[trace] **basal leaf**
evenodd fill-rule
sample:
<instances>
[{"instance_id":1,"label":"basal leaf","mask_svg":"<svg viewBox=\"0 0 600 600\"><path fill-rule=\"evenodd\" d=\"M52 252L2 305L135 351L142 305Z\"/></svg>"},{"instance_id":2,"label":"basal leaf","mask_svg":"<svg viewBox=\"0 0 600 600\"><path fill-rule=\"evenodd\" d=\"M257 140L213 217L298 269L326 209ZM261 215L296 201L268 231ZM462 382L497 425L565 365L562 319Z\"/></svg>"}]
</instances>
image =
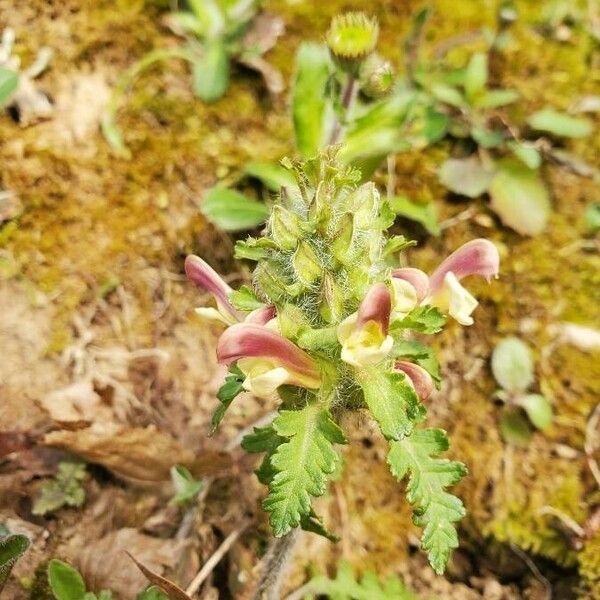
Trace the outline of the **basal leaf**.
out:
<instances>
[{"instance_id":1,"label":"basal leaf","mask_svg":"<svg viewBox=\"0 0 600 600\"><path fill-rule=\"evenodd\" d=\"M551 404L545 397L540 394L527 394L527 395L520 397L518 401L519 405L522 406L533 425L540 430L545 430L552 424L553 418L553 413Z\"/></svg>"},{"instance_id":2,"label":"basal leaf","mask_svg":"<svg viewBox=\"0 0 600 600\"><path fill-rule=\"evenodd\" d=\"M16 562L26 551L30 545L30 541L25 535L9 535L5 537L0 537L0 593L1 593Z\"/></svg>"},{"instance_id":3,"label":"basal leaf","mask_svg":"<svg viewBox=\"0 0 600 600\"><path fill-rule=\"evenodd\" d=\"M551 207L548 192L538 173L518 161L507 159L499 163L497 172L492 179L489 188L491 199L491 207L498 215L504 224L524 235L537 235L545 229L551 211Z\"/></svg>"},{"instance_id":4,"label":"basal leaf","mask_svg":"<svg viewBox=\"0 0 600 600\"><path fill-rule=\"evenodd\" d=\"M294 78L292 93L292 114L297 148L301 155L308 157L312 156L326 143L332 123L333 111L331 102L327 96L327 86L332 70L332 66L328 49L323 45L307 42L300 44L296 57L296 72Z\"/></svg>"},{"instance_id":5,"label":"basal leaf","mask_svg":"<svg viewBox=\"0 0 600 600\"><path fill-rule=\"evenodd\" d=\"M487 83L488 71L488 55L479 52L472 55L466 68L464 80L464 86L467 97L472 101L484 90Z\"/></svg>"},{"instance_id":6,"label":"basal leaf","mask_svg":"<svg viewBox=\"0 0 600 600\"><path fill-rule=\"evenodd\" d=\"M229 86L230 70L230 58L224 43L221 39L215 39L208 42L204 45L202 53L192 64L193 91L201 99L206 102L213 102L221 98Z\"/></svg>"},{"instance_id":7,"label":"basal leaf","mask_svg":"<svg viewBox=\"0 0 600 600\"><path fill-rule=\"evenodd\" d=\"M466 467L461 463L437 457L448 448L448 442L445 432L439 429L416 430L411 436L399 441L391 441L388 462L393 475L400 480L408 475L407 498L414 508L414 523L423 528L422 545L427 552L429 560L435 571L439 574L443 573L451 551L458 546L458 539L454 523L464 517L465 511L461 500L447 492L446 488L458 482L466 473Z\"/></svg>"},{"instance_id":8,"label":"basal leaf","mask_svg":"<svg viewBox=\"0 0 600 600\"><path fill-rule=\"evenodd\" d=\"M397 196L389 200L390 208L398 215L420 223L431 235L439 236L440 230L436 212L432 203L418 203L411 200L404 196Z\"/></svg>"},{"instance_id":9,"label":"basal leaf","mask_svg":"<svg viewBox=\"0 0 600 600\"><path fill-rule=\"evenodd\" d=\"M336 469L340 460L333 443L346 444L345 437L328 412L316 404L310 404L301 410L295 411L282 411L273 423L276 434L288 440L279 446L271 458L271 464L276 472L270 484L270 491L262 506L270 513L270 521L275 536L281 536L300 524L302 517L311 513L311 497L321 496L325 492L328 478Z\"/></svg>"},{"instance_id":10,"label":"basal leaf","mask_svg":"<svg viewBox=\"0 0 600 600\"><path fill-rule=\"evenodd\" d=\"M492 354L491 365L494 376L499 385L507 391L512 393L519 392L523 392L534 382L534 370L533 361L529 347L524 342L517 338L513 337L509 337L500 341L495 347Z\"/></svg>"},{"instance_id":11,"label":"basal leaf","mask_svg":"<svg viewBox=\"0 0 600 600\"><path fill-rule=\"evenodd\" d=\"M493 173L482 164L478 157L475 154L467 158L459 159L448 159L441 165L439 173L439 178L442 184L450 190L455 193L472 198L476 198L482 194L487 190L493 175Z\"/></svg>"},{"instance_id":12,"label":"basal leaf","mask_svg":"<svg viewBox=\"0 0 600 600\"><path fill-rule=\"evenodd\" d=\"M47 571L49 584L52 592L57 600L81 600L86 592L86 587L83 579L79 572L68 564L62 561L53 558L48 564Z\"/></svg>"},{"instance_id":13,"label":"basal leaf","mask_svg":"<svg viewBox=\"0 0 600 600\"><path fill-rule=\"evenodd\" d=\"M208 191L200 206L202 213L210 220L225 231L237 231L256 227L265 221L269 213L268 208L262 203L254 200L232 189L217 186Z\"/></svg>"},{"instance_id":14,"label":"basal leaf","mask_svg":"<svg viewBox=\"0 0 600 600\"><path fill-rule=\"evenodd\" d=\"M18 85L19 79L18 73L12 70L0 67L0 107L7 103L12 95L16 90Z\"/></svg>"},{"instance_id":15,"label":"basal leaf","mask_svg":"<svg viewBox=\"0 0 600 600\"><path fill-rule=\"evenodd\" d=\"M566 113L549 108L545 108L531 115L528 119L528 124L534 129L540 131L544 131L557 136L577 138L586 137L592 132L592 125L587 119L572 116Z\"/></svg>"},{"instance_id":16,"label":"basal leaf","mask_svg":"<svg viewBox=\"0 0 600 600\"><path fill-rule=\"evenodd\" d=\"M426 410L419 400L413 388L405 380L405 376L400 373L390 373L374 367L357 372L356 376L363 390L365 401L371 414L378 424L386 439L399 440L411 434L415 425L424 419Z\"/></svg>"}]
</instances>

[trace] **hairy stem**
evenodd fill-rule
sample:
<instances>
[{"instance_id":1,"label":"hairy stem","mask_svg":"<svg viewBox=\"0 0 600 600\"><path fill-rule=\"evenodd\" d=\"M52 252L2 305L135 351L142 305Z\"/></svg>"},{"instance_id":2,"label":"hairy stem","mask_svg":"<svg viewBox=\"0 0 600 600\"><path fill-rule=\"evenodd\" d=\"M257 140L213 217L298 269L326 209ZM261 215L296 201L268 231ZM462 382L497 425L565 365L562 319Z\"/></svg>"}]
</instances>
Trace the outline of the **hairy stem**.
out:
<instances>
[{"instance_id":1,"label":"hairy stem","mask_svg":"<svg viewBox=\"0 0 600 600\"><path fill-rule=\"evenodd\" d=\"M271 543L267 552L262 562L262 568L260 578L252 600L279 600L280 596L279 590L283 576L286 571L293 553L294 546L299 538L299 529L295 528L283 537L274 539Z\"/></svg>"},{"instance_id":2,"label":"hairy stem","mask_svg":"<svg viewBox=\"0 0 600 600\"><path fill-rule=\"evenodd\" d=\"M344 118L346 118L355 96L356 92L356 79L350 72L343 92L341 103L344 110ZM340 136L342 131L342 125L338 119L337 119L330 136L329 145L332 145L338 142Z\"/></svg>"}]
</instances>

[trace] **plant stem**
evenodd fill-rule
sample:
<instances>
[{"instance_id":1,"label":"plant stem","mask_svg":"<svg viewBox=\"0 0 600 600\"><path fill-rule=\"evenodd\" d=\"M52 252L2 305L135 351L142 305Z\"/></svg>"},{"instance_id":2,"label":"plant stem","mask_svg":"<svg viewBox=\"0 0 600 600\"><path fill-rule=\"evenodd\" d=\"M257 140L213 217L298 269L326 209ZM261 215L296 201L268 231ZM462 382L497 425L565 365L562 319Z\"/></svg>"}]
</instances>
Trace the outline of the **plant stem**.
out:
<instances>
[{"instance_id":1,"label":"plant stem","mask_svg":"<svg viewBox=\"0 0 600 600\"><path fill-rule=\"evenodd\" d=\"M356 79L350 72L343 92L341 104L344 110L344 118L346 118L355 96L356 92ZM330 136L329 145L332 145L338 142L342 130L342 126L338 118L336 121Z\"/></svg>"},{"instance_id":2,"label":"plant stem","mask_svg":"<svg viewBox=\"0 0 600 600\"><path fill-rule=\"evenodd\" d=\"M274 539L271 543L263 561L260 579L251 600L280 600L280 595L279 591L282 579L286 571L293 553L294 546L299 538L299 529L295 528L283 537Z\"/></svg>"}]
</instances>

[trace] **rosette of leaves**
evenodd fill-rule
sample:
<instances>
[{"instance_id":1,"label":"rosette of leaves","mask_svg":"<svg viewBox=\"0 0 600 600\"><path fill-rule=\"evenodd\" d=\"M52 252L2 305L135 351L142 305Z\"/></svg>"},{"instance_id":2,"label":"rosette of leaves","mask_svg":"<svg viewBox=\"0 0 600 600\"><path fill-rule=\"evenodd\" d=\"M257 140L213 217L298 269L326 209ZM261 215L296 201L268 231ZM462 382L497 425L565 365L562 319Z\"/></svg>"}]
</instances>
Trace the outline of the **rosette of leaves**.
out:
<instances>
[{"instance_id":1,"label":"rosette of leaves","mask_svg":"<svg viewBox=\"0 0 600 600\"><path fill-rule=\"evenodd\" d=\"M143 57L122 75L115 88L111 100L102 120L102 132L116 154L124 158L130 158L131 154L127 148L116 122L116 114L123 95L136 77L155 63L175 58L182 59L190 63L192 70L192 89L197 97L208 103L215 102L223 96L229 87L232 62L236 62L259 73L263 78L270 92L275 94L283 91L283 79L279 72L265 61L263 55L274 46L278 38L283 32L283 21L278 17L260 11L260 0L188 0L186 8L170 13L165 17L164 22L171 31L185 40L185 44L172 48L153 50Z\"/></svg>"},{"instance_id":2,"label":"rosette of leaves","mask_svg":"<svg viewBox=\"0 0 600 600\"><path fill-rule=\"evenodd\" d=\"M461 501L447 490L467 472L463 464L440 457L449 446L444 430L423 427L427 410L406 377L393 368L398 357L409 356L439 382L437 361L429 346L406 338L414 330L427 335L440 331L446 319L435 307L421 304L402 318L391 320L389 331L395 342L392 351L378 363L357 368L342 360L338 330L340 323L356 312L368 289L390 278L389 258L411 244L401 237L389 237L386 233L395 216L372 183L360 184L361 173L335 159L335 148L303 163L287 163L296 185L284 188L270 217L265 235L236 244L236 257L256 261L252 287L231 293L230 300L237 310L251 310L265 303L276 308L278 333L317 363L320 376L318 388L289 385L279 387L279 413L271 424L245 437L242 446L249 452L265 454L256 476L269 490L263 504L275 535L283 536L298 526L331 537L312 508L312 499L324 494L331 478L340 468L339 446L348 443L338 421L345 410L368 410L389 442L388 464L398 480L407 480L407 499L414 507L414 522L423 529L422 543L436 572L442 573L451 550L458 545L455 523L465 514ZM219 396L221 403L215 427L242 388L244 374L234 368Z\"/></svg>"},{"instance_id":3,"label":"rosette of leaves","mask_svg":"<svg viewBox=\"0 0 600 600\"><path fill-rule=\"evenodd\" d=\"M509 337L500 341L496 346L492 354L491 365L493 374L501 389L496 392L496 397L505 403L500 419L500 429L505 441L522 446L527 446L533 432L533 427L543 431L551 426L553 419L552 405L544 395L528 391L535 382L534 365L530 349L523 341L515 337Z\"/></svg>"}]
</instances>

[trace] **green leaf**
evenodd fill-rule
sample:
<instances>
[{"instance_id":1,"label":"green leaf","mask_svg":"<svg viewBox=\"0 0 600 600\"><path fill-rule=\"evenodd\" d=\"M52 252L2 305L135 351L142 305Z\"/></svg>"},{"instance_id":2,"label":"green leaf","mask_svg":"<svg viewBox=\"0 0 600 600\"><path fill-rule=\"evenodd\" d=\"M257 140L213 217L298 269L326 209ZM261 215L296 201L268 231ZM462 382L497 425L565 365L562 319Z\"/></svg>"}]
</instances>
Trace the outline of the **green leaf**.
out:
<instances>
[{"instance_id":1,"label":"green leaf","mask_svg":"<svg viewBox=\"0 0 600 600\"><path fill-rule=\"evenodd\" d=\"M192 33L198 37L202 37L207 33L204 25L195 15L188 11L176 11L168 14L166 20L169 27L177 34Z\"/></svg>"},{"instance_id":2,"label":"green leaf","mask_svg":"<svg viewBox=\"0 0 600 600\"><path fill-rule=\"evenodd\" d=\"M271 464L271 458L279 446L288 440L278 435L273 426L273 425L261 428L254 428L253 433L247 435L242 439L241 447L248 452L253 453L265 453L265 457L256 472L257 477L260 483L264 485L269 485L277 472Z\"/></svg>"},{"instance_id":3,"label":"green leaf","mask_svg":"<svg viewBox=\"0 0 600 600\"><path fill-rule=\"evenodd\" d=\"M532 236L540 234L545 228L551 212L550 199L546 188L538 173L534 170L530 169L520 162L509 159L505 159L498 164L498 169L491 182L489 188L491 199L491 207L498 215L503 223L522 234Z\"/></svg>"},{"instance_id":4,"label":"green leaf","mask_svg":"<svg viewBox=\"0 0 600 600\"><path fill-rule=\"evenodd\" d=\"M440 230L439 225L434 207L432 203L418 203L411 200L404 196L396 196L389 200L390 209L398 215L420 223L431 235L439 236Z\"/></svg>"},{"instance_id":5,"label":"green leaf","mask_svg":"<svg viewBox=\"0 0 600 600\"><path fill-rule=\"evenodd\" d=\"M420 333L429 334L438 333L442 329L446 322L446 318L436 307L428 305L423 305L415 308L402 320L393 322L391 327L392 331L396 331L400 329L411 329Z\"/></svg>"},{"instance_id":6,"label":"green leaf","mask_svg":"<svg viewBox=\"0 0 600 600\"><path fill-rule=\"evenodd\" d=\"M524 163L525 165L531 169L537 169L541 166L542 160L540 152L533 146L529 144L516 142L517 141L509 141L507 145L516 157Z\"/></svg>"},{"instance_id":7,"label":"green leaf","mask_svg":"<svg viewBox=\"0 0 600 600\"><path fill-rule=\"evenodd\" d=\"M234 257L237 259L245 259L257 261L266 257L271 249L276 249L277 247L276 243L271 239L267 238L258 238L248 237L245 241L239 240L236 242L234 250Z\"/></svg>"},{"instance_id":8,"label":"green leaf","mask_svg":"<svg viewBox=\"0 0 600 600\"><path fill-rule=\"evenodd\" d=\"M553 135L558 136L577 138L586 137L592 132L592 124L586 119L572 116L568 114L549 108L545 108L531 115L528 119L528 124L534 129L541 131L545 131Z\"/></svg>"},{"instance_id":9,"label":"green leaf","mask_svg":"<svg viewBox=\"0 0 600 600\"><path fill-rule=\"evenodd\" d=\"M238 310L246 312L250 312L263 307L264 305L256 296L253 290L243 284L238 290L234 290L230 295L229 299L233 306Z\"/></svg>"},{"instance_id":10,"label":"green leaf","mask_svg":"<svg viewBox=\"0 0 600 600\"><path fill-rule=\"evenodd\" d=\"M440 166L439 176L440 182L451 191L458 194L472 198L479 197L487 190L493 175L493 173L483 165L476 154L467 158L459 159L448 159Z\"/></svg>"},{"instance_id":11,"label":"green leaf","mask_svg":"<svg viewBox=\"0 0 600 600\"><path fill-rule=\"evenodd\" d=\"M413 362L422 367L430 374L435 381L438 388L441 381L441 377L439 363L433 349L423 343L413 340L399 339L394 342L393 350L392 350L394 358L408 358Z\"/></svg>"},{"instance_id":12,"label":"green leaf","mask_svg":"<svg viewBox=\"0 0 600 600\"><path fill-rule=\"evenodd\" d=\"M458 539L454 523L464 517L465 511L461 500L447 492L446 488L458 482L468 472L462 463L437 457L440 453L448 449L448 442L445 432L439 429L416 430L411 436L400 441L391 441L388 461L393 475L400 480L409 475L407 490L408 501L414 506L414 521L417 526L423 527L422 546L427 551L429 560L435 571L439 574L443 573L451 551L458 546Z\"/></svg>"},{"instance_id":13,"label":"green leaf","mask_svg":"<svg viewBox=\"0 0 600 600\"><path fill-rule=\"evenodd\" d=\"M48 564L47 571L50 588L56 599L57 600L81 600L86 592L86 587L83 579L78 571L66 563L56 559L52 559Z\"/></svg>"},{"instance_id":14,"label":"green leaf","mask_svg":"<svg viewBox=\"0 0 600 600\"><path fill-rule=\"evenodd\" d=\"M269 494L263 503L264 509L270 513L270 521L274 534L280 537L299 525L303 515L309 515L311 511L311 497L321 496L326 490L328 478L336 469L340 459L333 447L333 443L344 444L346 440L341 430L332 419L330 413L317 404L310 404L298 411L282 411L273 423L274 429L279 436L289 439L284 443L279 445L271 458L271 464L276 473L271 482Z\"/></svg>"},{"instance_id":15,"label":"green leaf","mask_svg":"<svg viewBox=\"0 0 600 600\"><path fill-rule=\"evenodd\" d=\"M223 30L225 26L225 17L218 1L214 0L188 0L189 5L193 12L196 18L199 22L203 32L203 36L211 38L220 34Z\"/></svg>"},{"instance_id":16,"label":"green leaf","mask_svg":"<svg viewBox=\"0 0 600 600\"><path fill-rule=\"evenodd\" d=\"M591 232L597 232L600 228L600 202L596 202L589 205L586 210L584 214L584 218L586 226Z\"/></svg>"},{"instance_id":17,"label":"green leaf","mask_svg":"<svg viewBox=\"0 0 600 600\"><path fill-rule=\"evenodd\" d=\"M331 103L327 96L327 86L332 70L332 66L328 49L323 45L307 42L300 45L296 55L296 70L294 78L292 93L292 113L296 143L299 153L305 157L312 157L326 142L332 122L333 112Z\"/></svg>"},{"instance_id":18,"label":"green leaf","mask_svg":"<svg viewBox=\"0 0 600 600\"><path fill-rule=\"evenodd\" d=\"M409 240L403 235L393 235L388 238L385 244L383 251L383 256L386 257L395 254L408 248L416 245L418 243L414 240Z\"/></svg>"},{"instance_id":19,"label":"green leaf","mask_svg":"<svg viewBox=\"0 0 600 600\"><path fill-rule=\"evenodd\" d=\"M215 432L232 402L243 390L243 382L245 377L241 370L235 365L230 367L229 375L226 378L224 383L217 393L217 398L221 403L214 413L211 422L211 436Z\"/></svg>"},{"instance_id":20,"label":"green leaf","mask_svg":"<svg viewBox=\"0 0 600 600\"><path fill-rule=\"evenodd\" d=\"M260 180L268 189L274 192L279 192L282 187L290 188L296 186L296 181L292 173L287 169L282 166L276 164L263 162L251 162L246 165L244 169L245 174Z\"/></svg>"},{"instance_id":21,"label":"green leaf","mask_svg":"<svg viewBox=\"0 0 600 600\"><path fill-rule=\"evenodd\" d=\"M473 139L480 147L487 148L494 148L503 144L505 139L504 134L500 131L491 130L482 126L475 125L470 129L470 134Z\"/></svg>"},{"instance_id":22,"label":"green leaf","mask_svg":"<svg viewBox=\"0 0 600 600\"><path fill-rule=\"evenodd\" d=\"M496 380L501 387L507 391L513 393L525 391L534 381L534 372L533 361L529 347L519 339L514 337L510 337L504 339L497 344L492 353L491 365L493 374Z\"/></svg>"},{"instance_id":23,"label":"green leaf","mask_svg":"<svg viewBox=\"0 0 600 600\"><path fill-rule=\"evenodd\" d=\"M169 600L168 596L163 593L158 586L153 585L147 589L141 592L136 596L136 600Z\"/></svg>"},{"instance_id":24,"label":"green leaf","mask_svg":"<svg viewBox=\"0 0 600 600\"><path fill-rule=\"evenodd\" d=\"M521 409L517 407L506 407L502 412L500 419L500 431L503 438L506 442L519 447L527 447L531 439L532 431L527 418Z\"/></svg>"},{"instance_id":25,"label":"green leaf","mask_svg":"<svg viewBox=\"0 0 600 600\"><path fill-rule=\"evenodd\" d=\"M174 465L170 470L171 479L175 490L175 494L171 499L170 504L181 504L179 505L189 504L195 500L204 484L201 480L196 480L188 469L180 465Z\"/></svg>"},{"instance_id":26,"label":"green leaf","mask_svg":"<svg viewBox=\"0 0 600 600\"><path fill-rule=\"evenodd\" d=\"M488 71L488 58L487 54L481 53L476 53L472 55L465 72L464 82L464 86L467 97L472 101L485 89L487 83Z\"/></svg>"},{"instance_id":27,"label":"green leaf","mask_svg":"<svg viewBox=\"0 0 600 600\"><path fill-rule=\"evenodd\" d=\"M85 500L85 490L82 486L82 482L86 476L86 467L85 463L74 461L61 461L58 466L58 470L56 476L42 486L40 494L34 503L32 510L33 515L43 515L57 510L65 506L78 507L82 506Z\"/></svg>"},{"instance_id":28,"label":"green leaf","mask_svg":"<svg viewBox=\"0 0 600 600\"><path fill-rule=\"evenodd\" d=\"M339 541L339 537L327 530L324 526L320 517L317 516L315 512L311 508L310 514L301 516L300 527L305 531L317 534L327 539L332 542L335 542Z\"/></svg>"},{"instance_id":29,"label":"green leaf","mask_svg":"<svg viewBox=\"0 0 600 600\"><path fill-rule=\"evenodd\" d=\"M0 107L4 106L9 101L12 94L16 91L19 81L19 74L16 72L0 66Z\"/></svg>"},{"instance_id":30,"label":"green leaf","mask_svg":"<svg viewBox=\"0 0 600 600\"><path fill-rule=\"evenodd\" d=\"M485 109L491 109L501 107L512 103L519 99L520 95L516 90L509 90L498 89L494 90L488 90L474 100L474 107Z\"/></svg>"},{"instance_id":31,"label":"green leaf","mask_svg":"<svg viewBox=\"0 0 600 600\"><path fill-rule=\"evenodd\" d=\"M0 538L0 593L1 593L16 562L26 551L29 547L30 543L29 539L25 536L16 534Z\"/></svg>"},{"instance_id":32,"label":"green leaf","mask_svg":"<svg viewBox=\"0 0 600 600\"><path fill-rule=\"evenodd\" d=\"M459 90L454 87L440 83L437 83L430 86L430 93L438 100L453 107L463 108L466 104L465 100Z\"/></svg>"},{"instance_id":33,"label":"green leaf","mask_svg":"<svg viewBox=\"0 0 600 600\"><path fill-rule=\"evenodd\" d=\"M200 206L201 212L210 220L225 231L236 231L254 228L264 222L268 216L269 210L264 204L251 199L237 191L228 188L216 186L207 192Z\"/></svg>"},{"instance_id":34,"label":"green leaf","mask_svg":"<svg viewBox=\"0 0 600 600\"><path fill-rule=\"evenodd\" d=\"M364 393L365 401L373 417L377 422L386 439L399 440L411 434L415 424L421 422L425 417L426 410L419 400L413 388L406 382L404 374L395 372L389 373L376 368L362 370L356 373L356 377Z\"/></svg>"},{"instance_id":35,"label":"green leaf","mask_svg":"<svg viewBox=\"0 0 600 600\"><path fill-rule=\"evenodd\" d=\"M541 430L545 430L552 424L553 418L553 413L551 404L545 397L539 394L529 394L519 398L518 403L525 411L530 420L535 427Z\"/></svg>"},{"instance_id":36,"label":"green leaf","mask_svg":"<svg viewBox=\"0 0 600 600\"><path fill-rule=\"evenodd\" d=\"M230 73L230 58L223 40L217 39L208 42L204 45L202 53L192 64L193 91L195 95L206 102L214 102L223 96L229 85Z\"/></svg>"},{"instance_id":37,"label":"green leaf","mask_svg":"<svg viewBox=\"0 0 600 600\"><path fill-rule=\"evenodd\" d=\"M111 112L106 112L101 119L101 130L107 142L117 157L129 160L132 156L131 152L125 143L122 133L115 120L115 114Z\"/></svg>"},{"instance_id":38,"label":"green leaf","mask_svg":"<svg viewBox=\"0 0 600 600\"><path fill-rule=\"evenodd\" d=\"M310 591L334 600L419 600L418 596L406 588L400 579L394 576L390 576L381 582L373 572L367 571L359 581L355 576L350 563L341 560L335 578L329 578L321 575L313 578L309 583Z\"/></svg>"}]
</instances>

